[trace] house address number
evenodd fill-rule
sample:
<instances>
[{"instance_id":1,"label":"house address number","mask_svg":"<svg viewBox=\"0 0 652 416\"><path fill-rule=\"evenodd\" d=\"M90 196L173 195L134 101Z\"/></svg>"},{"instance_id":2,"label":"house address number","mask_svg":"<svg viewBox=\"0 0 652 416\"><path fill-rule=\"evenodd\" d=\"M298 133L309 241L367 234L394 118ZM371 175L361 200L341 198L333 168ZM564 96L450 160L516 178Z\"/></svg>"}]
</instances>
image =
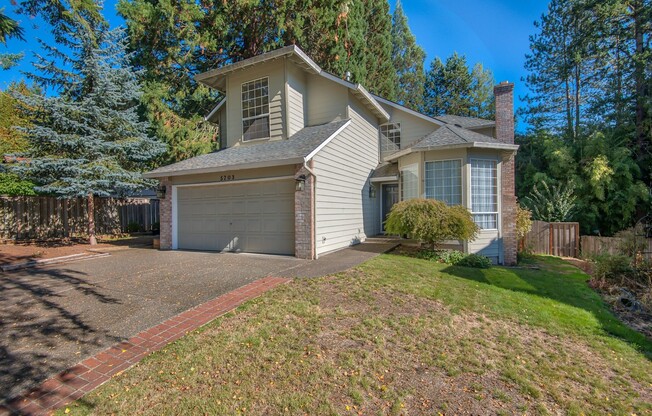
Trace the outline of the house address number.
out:
<instances>
[{"instance_id":1,"label":"house address number","mask_svg":"<svg viewBox=\"0 0 652 416\"><path fill-rule=\"evenodd\" d=\"M220 177L220 181L231 181L235 180L235 175L221 175Z\"/></svg>"}]
</instances>

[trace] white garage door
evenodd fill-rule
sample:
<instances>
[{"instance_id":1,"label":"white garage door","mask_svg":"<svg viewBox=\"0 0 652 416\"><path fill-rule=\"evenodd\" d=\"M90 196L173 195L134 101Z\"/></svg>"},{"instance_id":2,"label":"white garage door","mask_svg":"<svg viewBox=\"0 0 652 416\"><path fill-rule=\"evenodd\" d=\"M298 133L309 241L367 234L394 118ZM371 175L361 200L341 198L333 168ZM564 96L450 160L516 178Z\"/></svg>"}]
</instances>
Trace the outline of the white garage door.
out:
<instances>
[{"instance_id":1,"label":"white garage door","mask_svg":"<svg viewBox=\"0 0 652 416\"><path fill-rule=\"evenodd\" d=\"M220 251L237 251L257 253L286 254L293 255L295 235L294 230L294 180L272 181L224 185L181 187L177 188L177 218L178 248L185 249Z\"/></svg>"}]
</instances>

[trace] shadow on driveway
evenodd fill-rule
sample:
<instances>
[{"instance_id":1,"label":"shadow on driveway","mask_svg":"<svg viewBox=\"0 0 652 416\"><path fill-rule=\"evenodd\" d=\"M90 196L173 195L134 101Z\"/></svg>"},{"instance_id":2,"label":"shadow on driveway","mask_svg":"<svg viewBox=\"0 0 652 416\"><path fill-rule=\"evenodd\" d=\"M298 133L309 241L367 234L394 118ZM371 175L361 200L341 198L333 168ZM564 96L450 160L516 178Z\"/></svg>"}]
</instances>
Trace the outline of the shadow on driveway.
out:
<instances>
[{"instance_id":1,"label":"shadow on driveway","mask_svg":"<svg viewBox=\"0 0 652 416\"><path fill-rule=\"evenodd\" d=\"M66 357L81 357L90 349L118 340L105 331L94 328L86 322L81 313L71 311L61 300L65 297L63 293L71 291L78 297L91 297L97 302L107 304L119 304L119 300L100 292L84 280L84 275L73 270L50 268L48 269L32 269L19 274L5 274L0 277L0 356L0 397L7 398L34 384L46 379L52 372L57 372L66 367L69 361ZM48 351L62 346L66 345L64 355L51 355Z\"/></svg>"}]
</instances>

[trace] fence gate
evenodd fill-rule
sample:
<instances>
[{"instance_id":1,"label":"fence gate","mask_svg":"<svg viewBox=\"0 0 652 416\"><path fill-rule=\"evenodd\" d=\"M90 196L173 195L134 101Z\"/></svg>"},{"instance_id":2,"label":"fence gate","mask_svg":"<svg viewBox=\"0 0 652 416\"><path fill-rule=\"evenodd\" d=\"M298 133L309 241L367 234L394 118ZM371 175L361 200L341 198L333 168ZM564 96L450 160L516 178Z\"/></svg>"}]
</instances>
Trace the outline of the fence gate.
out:
<instances>
[{"instance_id":1,"label":"fence gate","mask_svg":"<svg viewBox=\"0 0 652 416\"><path fill-rule=\"evenodd\" d=\"M580 257L580 251L579 222L555 222L533 221L532 228L530 232L525 236L521 242L521 247L532 252L534 254L541 254L565 257Z\"/></svg>"}]
</instances>

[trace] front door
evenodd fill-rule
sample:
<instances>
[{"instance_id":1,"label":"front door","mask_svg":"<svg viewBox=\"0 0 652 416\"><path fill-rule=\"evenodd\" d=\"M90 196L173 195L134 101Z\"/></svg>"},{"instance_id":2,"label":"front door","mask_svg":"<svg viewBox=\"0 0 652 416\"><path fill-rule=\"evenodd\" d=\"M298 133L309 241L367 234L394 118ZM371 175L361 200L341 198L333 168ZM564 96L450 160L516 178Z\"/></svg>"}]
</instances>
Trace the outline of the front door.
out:
<instances>
[{"instance_id":1,"label":"front door","mask_svg":"<svg viewBox=\"0 0 652 416\"><path fill-rule=\"evenodd\" d=\"M382 219L381 229L384 233L384 228L385 222L389 213L391 209L395 203L399 202L399 191L398 184L394 183L395 184L382 184L382 207L381 211Z\"/></svg>"}]
</instances>

